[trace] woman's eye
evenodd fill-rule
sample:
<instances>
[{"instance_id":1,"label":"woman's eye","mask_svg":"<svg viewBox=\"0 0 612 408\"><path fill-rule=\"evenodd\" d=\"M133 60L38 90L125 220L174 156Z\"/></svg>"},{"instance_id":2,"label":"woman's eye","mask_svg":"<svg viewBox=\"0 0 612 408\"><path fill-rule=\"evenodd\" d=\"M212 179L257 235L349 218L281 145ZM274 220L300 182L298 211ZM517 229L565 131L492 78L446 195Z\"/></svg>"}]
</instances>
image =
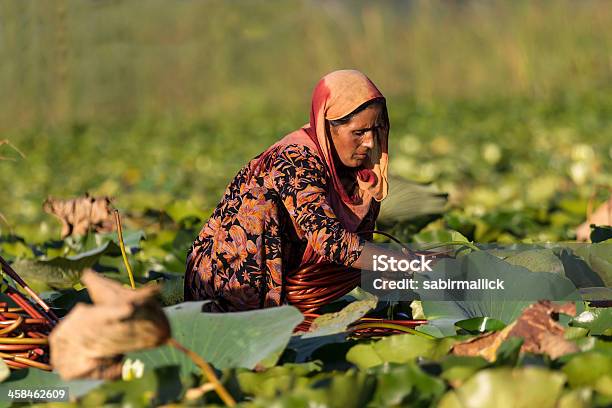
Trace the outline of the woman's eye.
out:
<instances>
[{"instance_id":1,"label":"woman's eye","mask_svg":"<svg viewBox=\"0 0 612 408\"><path fill-rule=\"evenodd\" d=\"M360 137L364 135L366 133L362 131L356 131L354 132L353 132L355 136Z\"/></svg>"}]
</instances>

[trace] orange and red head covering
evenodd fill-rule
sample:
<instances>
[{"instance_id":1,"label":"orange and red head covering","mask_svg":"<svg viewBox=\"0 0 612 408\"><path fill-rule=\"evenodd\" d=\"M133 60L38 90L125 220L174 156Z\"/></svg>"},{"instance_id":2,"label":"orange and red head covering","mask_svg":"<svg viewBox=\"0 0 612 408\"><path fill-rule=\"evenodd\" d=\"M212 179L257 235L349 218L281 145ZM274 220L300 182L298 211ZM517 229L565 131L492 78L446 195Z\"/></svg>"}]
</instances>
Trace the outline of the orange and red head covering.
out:
<instances>
[{"instance_id":1,"label":"orange and red head covering","mask_svg":"<svg viewBox=\"0 0 612 408\"><path fill-rule=\"evenodd\" d=\"M303 128L310 138L316 145L318 150L325 162L333 185L333 189L341 199L341 203L331 203L337 215L348 224L344 226L351 231L355 231L359 223L367 213L372 199L380 201L386 197L388 189L388 142L389 122L378 134L378 139L364 164L354 172L359 188L356 195L349 197L340 181L331 152L331 137L327 131L327 121L339 119L349 114L365 103L375 99L385 100L382 94L366 75L356 70L339 70L324 76L318 83L313 93L309 125ZM340 204L350 211L350 215L340 208Z\"/></svg>"},{"instance_id":2,"label":"orange and red head covering","mask_svg":"<svg viewBox=\"0 0 612 408\"><path fill-rule=\"evenodd\" d=\"M291 144L300 144L308 146L317 151L325 163L330 181L327 193L327 199L337 217L348 231L355 232L370 209L373 200L381 201L386 197L388 189L388 143L389 123L379 132L375 145L362 165L353 171L358 187L356 194L349 196L341 183L332 154L331 137L327 130L327 121L343 118L365 103L377 99L385 103L385 99L383 95L366 75L356 70L340 70L329 73L318 82L313 92L310 117L310 123L286 136L263 153L251 169L251 175L258 171L271 152L283 146ZM385 105L384 117L388 118Z\"/></svg>"}]
</instances>

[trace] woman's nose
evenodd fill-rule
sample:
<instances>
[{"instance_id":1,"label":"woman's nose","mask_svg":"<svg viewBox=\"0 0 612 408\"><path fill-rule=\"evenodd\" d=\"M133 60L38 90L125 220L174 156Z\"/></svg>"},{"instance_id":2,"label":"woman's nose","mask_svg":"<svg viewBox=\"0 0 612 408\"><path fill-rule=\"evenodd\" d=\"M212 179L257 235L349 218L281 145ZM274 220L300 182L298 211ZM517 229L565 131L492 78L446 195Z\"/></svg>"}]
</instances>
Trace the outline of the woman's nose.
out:
<instances>
[{"instance_id":1,"label":"woman's nose","mask_svg":"<svg viewBox=\"0 0 612 408\"><path fill-rule=\"evenodd\" d=\"M374 137L375 135L373 131L369 131L364 135L361 146L371 149L374 147Z\"/></svg>"}]
</instances>

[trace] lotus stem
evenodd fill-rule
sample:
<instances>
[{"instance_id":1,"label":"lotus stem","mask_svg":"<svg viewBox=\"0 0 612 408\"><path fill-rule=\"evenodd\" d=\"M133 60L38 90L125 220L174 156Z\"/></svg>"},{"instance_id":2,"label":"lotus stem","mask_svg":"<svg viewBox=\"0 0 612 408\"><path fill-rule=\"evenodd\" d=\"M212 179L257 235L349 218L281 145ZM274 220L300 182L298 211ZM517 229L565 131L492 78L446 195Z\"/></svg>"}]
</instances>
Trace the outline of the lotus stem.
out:
<instances>
[{"instance_id":1,"label":"lotus stem","mask_svg":"<svg viewBox=\"0 0 612 408\"><path fill-rule=\"evenodd\" d=\"M0 330L0 335L4 335L10 333L22 324L24 320L22 316L18 316L14 321L9 324L9 326L4 328Z\"/></svg>"},{"instance_id":2,"label":"lotus stem","mask_svg":"<svg viewBox=\"0 0 612 408\"><path fill-rule=\"evenodd\" d=\"M236 406L236 402L227 390L221 383L217 377L212 367L201 357L196 353L185 347L172 337L168 341L168 345L172 346L187 355L202 371L212 385L219 396L227 406L232 407Z\"/></svg>"},{"instance_id":3,"label":"lotus stem","mask_svg":"<svg viewBox=\"0 0 612 408\"><path fill-rule=\"evenodd\" d=\"M31 345L48 345L48 338L35 338L13 337L9 338L5 337L0 337L0 344L8 344Z\"/></svg>"},{"instance_id":4,"label":"lotus stem","mask_svg":"<svg viewBox=\"0 0 612 408\"><path fill-rule=\"evenodd\" d=\"M53 369L50 365L32 360L28 358L13 355L0 352L0 357L6 360L12 361L26 365L38 368L43 370L50 371Z\"/></svg>"},{"instance_id":5,"label":"lotus stem","mask_svg":"<svg viewBox=\"0 0 612 408\"><path fill-rule=\"evenodd\" d=\"M123 259L129 278L132 289L135 289L135 283L131 267L128 261L123 238L122 226L120 217L119 210L115 209L114 212L119 242L122 255Z\"/></svg>"},{"instance_id":6,"label":"lotus stem","mask_svg":"<svg viewBox=\"0 0 612 408\"><path fill-rule=\"evenodd\" d=\"M13 269L6 260L5 260L0 256L1 269L23 288L30 297L42 308L46 318L53 324L56 324L59 320L51 309L29 286ZM31 317L40 318L44 317L32 307L29 309L21 303L27 303L16 290L11 293L7 290L7 295L20 306L30 314L34 313Z\"/></svg>"}]
</instances>

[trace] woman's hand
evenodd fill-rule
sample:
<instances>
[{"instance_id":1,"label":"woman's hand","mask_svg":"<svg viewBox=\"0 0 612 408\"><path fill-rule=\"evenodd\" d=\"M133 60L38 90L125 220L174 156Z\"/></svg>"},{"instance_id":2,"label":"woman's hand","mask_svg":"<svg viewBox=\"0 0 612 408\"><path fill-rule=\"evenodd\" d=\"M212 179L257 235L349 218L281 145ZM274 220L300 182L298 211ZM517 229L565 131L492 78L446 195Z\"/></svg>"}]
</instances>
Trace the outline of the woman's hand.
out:
<instances>
[{"instance_id":1,"label":"woman's hand","mask_svg":"<svg viewBox=\"0 0 612 408\"><path fill-rule=\"evenodd\" d=\"M352 265L353 268L371 271L381 271L381 263L385 263L389 260L394 260L395 262L404 261L411 262L419 259L417 255L413 252L403 249L400 251L387 248L370 242L366 242L360 256ZM391 276L394 271L389 271ZM394 276L398 276L396 272Z\"/></svg>"}]
</instances>

